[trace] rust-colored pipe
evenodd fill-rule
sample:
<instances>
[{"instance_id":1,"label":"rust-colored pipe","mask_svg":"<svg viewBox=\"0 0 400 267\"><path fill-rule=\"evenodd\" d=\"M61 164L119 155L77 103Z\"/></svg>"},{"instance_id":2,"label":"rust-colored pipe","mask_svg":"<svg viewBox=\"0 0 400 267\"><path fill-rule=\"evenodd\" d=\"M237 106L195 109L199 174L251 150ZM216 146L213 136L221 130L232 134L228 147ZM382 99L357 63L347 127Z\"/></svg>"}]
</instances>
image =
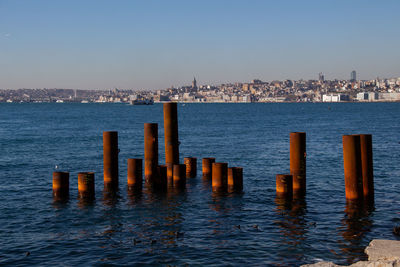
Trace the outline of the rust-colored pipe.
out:
<instances>
[{"instance_id":1,"label":"rust-colored pipe","mask_svg":"<svg viewBox=\"0 0 400 267\"><path fill-rule=\"evenodd\" d=\"M212 190L215 192L226 192L227 190L227 180L228 164L226 163L213 163L212 166Z\"/></svg>"},{"instance_id":2,"label":"rust-colored pipe","mask_svg":"<svg viewBox=\"0 0 400 267\"><path fill-rule=\"evenodd\" d=\"M228 191L231 192L242 192L243 188L243 168L239 167L229 167L228 170Z\"/></svg>"},{"instance_id":3,"label":"rust-colored pipe","mask_svg":"<svg viewBox=\"0 0 400 267\"><path fill-rule=\"evenodd\" d=\"M186 166L186 178L193 178L197 176L197 158L193 157L185 157L184 159L184 163Z\"/></svg>"},{"instance_id":4,"label":"rust-colored pipe","mask_svg":"<svg viewBox=\"0 0 400 267\"><path fill-rule=\"evenodd\" d=\"M365 200L373 202L374 200L374 191L373 168L373 162L372 139L372 134L360 134L361 160L362 171L363 183L363 193Z\"/></svg>"},{"instance_id":5,"label":"rust-colored pipe","mask_svg":"<svg viewBox=\"0 0 400 267\"><path fill-rule=\"evenodd\" d=\"M118 189L118 155L119 151L118 146L118 131L104 131L103 134L103 157L104 179L104 187L105 189L113 191Z\"/></svg>"},{"instance_id":6,"label":"rust-colored pipe","mask_svg":"<svg viewBox=\"0 0 400 267\"><path fill-rule=\"evenodd\" d=\"M95 182L95 177L94 172L82 172L78 173L78 189L79 197L83 199L94 199L95 195L95 185L94 180Z\"/></svg>"},{"instance_id":7,"label":"rust-colored pipe","mask_svg":"<svg viewBox=\"0 0 400 267\"><path fill-rule=\"evenodd\" d=\"M212 179L212 164L215 163L215 158L210 157L208 158L203 158L202 161L202 165L203 179L208 180Z\"/></svg>"},{"instance_id":8,"label":"rust-colored pipe","mask_svg":"<svg viewBox=\"0 0 400 267\"><path fill-rule=\"evenodd\" d=\"M361 164L361 158L360 139L360 135L343 135L342 139L343 143L343 151L344 169L345 187L346 199L351 201L356 200L362 199L363 195L363 186Z\"/></svg>"},{"instance_id":9,"label":"rust-colored pipe","mask_svg":"<svg viewBox=\"0 0 400 267\"><path fill-rule=\"evenodd\" d=\"M293 195L301 197L306 194L306 132L291 132L290 135L290 172L293 177Z\"/></svg>"},{"instance_id":10,"label":"rust-colored pipe","mask_svg":"<svg viewBox=\"0 0 400 267\"><path fill-rule=\"evenodd\" d=\"M186 185L186 165L184 164L174 164L173 167L173 179L174 187L184 188Z\"/></svg>"},{"instance_id":11,"label":"rust-colored pipe","mask_svg":"<svg viewBox=\"0 0 400 267\"><path fill-rule=\"evenodd\" d=\"M169 102L163 104L164 118L164 127L165 149L165 159L166 163L179 164L179 150L178 129L177 102Z\"/></svg>"},{"instance_id":12,"label":"rust-colored pipe","mask_svg":"<svg viewBox=\"0 0 400 267\"><path fill-rule=\"evenodd\" d=\"M276 177L276 191L277 197L282 198L292 198L293 192L293 176L290 174L277 174Z\"/></svg>"},{"instance_id":13,"label":"rust-colored pipe","mask_svg":"<svg viewBox=\"0 0 400 267\"><path fill-rule=\"evenodd\" d=\"M65 200L69 198L69 172L53 172L53 187L52 185L53 191L53 196L54 200L59 201Z\"/></svg>"},{"instance_id":14,"label":"rust-colored pipe","mask_svg":"<svg viewBox=\"0 0 400 267\"><path fill-rule=\"evenodd\" d=\"M128 168L127 169L127 185L129 190L134 191L140 191L142 188L143 164L142 162L143 160L139 158L129 158L127 161Z\"/></svg>"},{"instance_id":15,"label":"rust-colored pipe","mask_svg":"<svg viewBox=\"0 0 400 267\"><path fill-rule=\"evenodd\" d=\"M157 178L158 156L158 127L157 123L144 123L144 145L145 153L144 151L145 157L145 175L146 185L153 186Z\"/></svg>"}]
</instances>

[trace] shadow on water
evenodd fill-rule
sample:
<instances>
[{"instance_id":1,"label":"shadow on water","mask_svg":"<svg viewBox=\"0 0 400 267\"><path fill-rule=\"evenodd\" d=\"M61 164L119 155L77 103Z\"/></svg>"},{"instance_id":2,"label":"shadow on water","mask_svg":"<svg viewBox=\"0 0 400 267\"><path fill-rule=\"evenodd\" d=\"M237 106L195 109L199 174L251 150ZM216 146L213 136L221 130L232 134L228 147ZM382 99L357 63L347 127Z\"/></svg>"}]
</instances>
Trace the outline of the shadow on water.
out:
<instances>
[{"instance_id":1,"label":"shadow on water","mask_svg":"<svg viewBox=\"0 0 400 267\"><path fill-rule=\"evenodd\" d=\"M351 264L357 261L363 260L367 260L367 256L364 252L365 246L365 234L370 231L373 225L373 222L370 218L373 213L374 209L374 204L366 202L367 203L347 202L344 211L345 215L341 221L341 225L338 229L340 234L342 238L338 240L341 257L346 259L346 264Z\"/></svg>"},{"instance_id":2,"label":"shadow on water","mask_svg":"<svg viewBox=\"0 0 400 267\"><path fill-rule=\"evenodd\" d=\"M109 190L105 189L103 192L103 205L110 207L115 207L115 206L119 201L121 198L121 197L118 190Z\"/></svg>"},{"instance_id":3,"label":"shadow on water","mask_svg":"<svg viewBox=\"0 0 400 267\"><path fill-rule=\"evenodd\" d=\"M295 262L304 262L304 247L309 225L307 222L305 217L307 213L307 204L305 199L295 199L293 200L279 197L275 197L276 210L277 219L273 222L278 228L280 234L278 242L280 246L288 248L277 253L277 255L281 262L287 262L288 257ZM280 262L275 265L279 266Z\"/></svg>"}]
</instances>

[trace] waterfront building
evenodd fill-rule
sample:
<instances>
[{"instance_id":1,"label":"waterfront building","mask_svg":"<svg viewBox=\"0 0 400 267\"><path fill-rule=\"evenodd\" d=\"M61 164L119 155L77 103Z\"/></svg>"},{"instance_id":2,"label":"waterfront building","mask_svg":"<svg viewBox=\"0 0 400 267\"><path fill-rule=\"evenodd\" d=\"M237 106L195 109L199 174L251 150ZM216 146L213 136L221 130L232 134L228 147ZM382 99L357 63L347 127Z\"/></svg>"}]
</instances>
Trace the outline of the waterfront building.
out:
<instances>
[{"instance_id":1,"label":"waterfront building","mask_svg":"<svg viewBox=\"0 0 400 267\"><path fill-rule=\"evenodd\" d=\"M349 101L349 95L343 94L332 94L328 95L324 94L322 97L322 101L325 102L336 102Z\"/></svg>"}]
</instances>

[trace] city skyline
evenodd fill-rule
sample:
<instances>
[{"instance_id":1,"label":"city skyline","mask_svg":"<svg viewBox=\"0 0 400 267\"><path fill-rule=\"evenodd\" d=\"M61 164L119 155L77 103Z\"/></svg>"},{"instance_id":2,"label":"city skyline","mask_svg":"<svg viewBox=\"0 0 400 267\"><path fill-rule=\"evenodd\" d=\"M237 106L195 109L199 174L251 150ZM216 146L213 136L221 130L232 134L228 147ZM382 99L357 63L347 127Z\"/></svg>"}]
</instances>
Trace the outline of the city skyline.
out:
<instances>
[{"instance_id":1,"label":"city skyline","mask_svg":"<svg viewBox=\"0 0 400 267\"><path fill-rule=\"evenodd\" d=\"M302 2L290 1L280 3L265 1L254 1L250 4L236 1L226 1L193 3L181 1L162 2L156 1L137 2L133 1L71 1L65 2L43 1L0 1L0 8L0 88L45 88L102 89L111 88L157 90L172 86L190 84L188 77L196 77L200 84L217 84L249 81L256 78L264 81L277 80L318 79L318 73L322 72L326 80L340 79L348 80L351 71L356 70L358 80L400 77L400 55L396 52L400 42L396 27L400 22L396 12L400 6L397 1L367 3L363 1L331 1L327 2L313 1Z\"/></svg>"}]
</instances>

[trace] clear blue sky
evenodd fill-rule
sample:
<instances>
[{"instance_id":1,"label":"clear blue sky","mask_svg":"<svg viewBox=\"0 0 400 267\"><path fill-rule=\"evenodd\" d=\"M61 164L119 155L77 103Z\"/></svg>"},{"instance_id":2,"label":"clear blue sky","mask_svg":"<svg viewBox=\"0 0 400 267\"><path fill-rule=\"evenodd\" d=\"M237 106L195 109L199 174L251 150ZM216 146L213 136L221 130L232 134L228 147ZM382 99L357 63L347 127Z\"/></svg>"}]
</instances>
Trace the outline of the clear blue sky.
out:
<instances>
[{"instance_id":1,"label":"clear blue sky","mask_svg":"<svg viewBox=\"0 0 400 267\"><path fill-rule=\"evenodd\" d=\"M59 0L0 0L0 88L63 88L100 89L116 87L124 89L163 89L172 85L176 86L189 84L195 75L199 84L217 84L227 82L248 81L255 78L267 81L275 79L317 79L319 72L323 72L327 79L349 79L351 70L356 70L359 79L372 79L378 77L400 77L400 1L336 0L301 1L262 1L204 0L200 1L146 0L141 1Z\"/></svg>"}]
</instances>

